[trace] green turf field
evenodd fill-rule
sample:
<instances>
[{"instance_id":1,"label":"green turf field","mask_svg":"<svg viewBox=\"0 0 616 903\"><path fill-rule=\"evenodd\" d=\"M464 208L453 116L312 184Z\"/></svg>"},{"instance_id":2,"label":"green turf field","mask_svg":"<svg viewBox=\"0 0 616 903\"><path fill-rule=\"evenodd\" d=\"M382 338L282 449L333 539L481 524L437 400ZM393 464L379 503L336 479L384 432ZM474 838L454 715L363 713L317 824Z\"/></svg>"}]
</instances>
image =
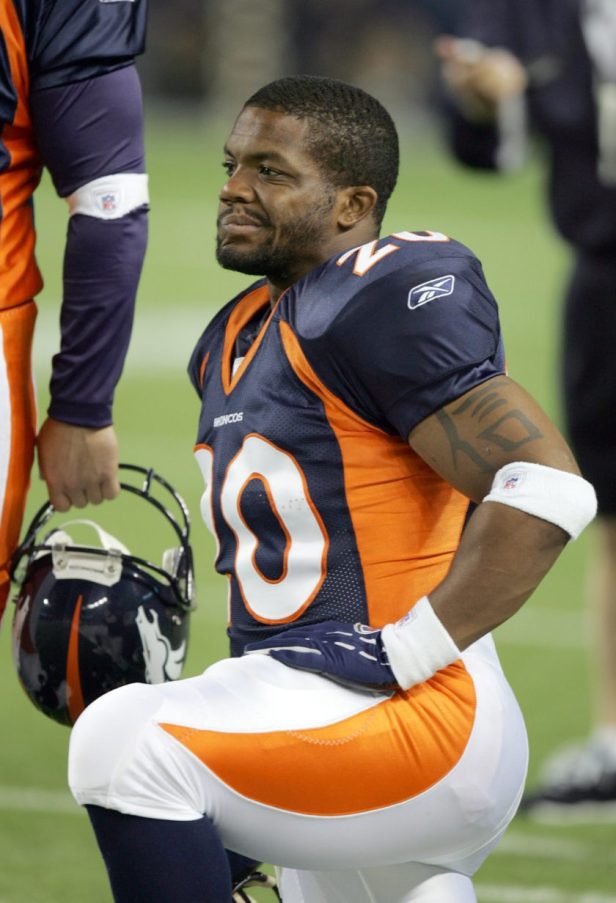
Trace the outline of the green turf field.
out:
<instances>
[{"instance_id":1,"label":"green turf field","mask_svg":"<svg viewBox=\"0 0 616 903\"><path fill-rule=\"evenodd\" d=\"M213 258L213 227L217 188L221 180L219 139L180 118L173 122L150 111L149 150L152 204L150 245L140 292L135 337L117 400L116 419L124 460L155 467L182 492L193 513L199 609L194 616L187 676L225 654L226 581L211 572L213 546L197 514L202 480L191 455L199 405L183 372L190 349L213 311L245 283L245 278L218 270ZM470 245L482 260L488 280L500 304L511 375L527 386L552 415L559 419L555 387L559 318L559 293L567 263L566 252L545 223L540 173L536 165L503 181L455 170L431 139L408 136L404 142L403 175L387 218L386 230L431 229L443 231ZM48 721L33 708L17 685L11 663L9 618L0 637L0 675L3 692L0 721L0 903L110 903L106 880L85 817L70 799L65 781L68 730ZM503 660L526 716L531 740L531 781L543 756L566 738L583 735L589 723L587 633L581 597L588 538L570 547L523 611L495 634ZM517 818L501 846L476 876L481 903L616 903L616 823L573 827L539 825ZM46 182L38 192L39 256L48 281L40 303L36 369L42 409L45 405L48 360L57 340L56 315L65 214ZM94 514L136 551L145 552L140 505L106 504ZM29 511L44 500L41 484L34 475Z\"/></svg>"}]
</instances>

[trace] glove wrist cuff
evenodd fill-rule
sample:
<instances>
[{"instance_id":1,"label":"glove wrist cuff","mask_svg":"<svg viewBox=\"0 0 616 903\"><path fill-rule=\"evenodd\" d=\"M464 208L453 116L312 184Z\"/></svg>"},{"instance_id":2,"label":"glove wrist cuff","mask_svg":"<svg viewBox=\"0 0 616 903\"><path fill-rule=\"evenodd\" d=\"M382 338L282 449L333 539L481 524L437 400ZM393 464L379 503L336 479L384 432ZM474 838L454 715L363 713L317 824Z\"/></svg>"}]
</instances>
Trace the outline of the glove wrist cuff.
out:
<instances>
[{"instance_id":1,"label":"glove wrist cuff","mask_svg":"<svg viewBox=\"0 0 616 903\"><path fill-rule=\"evenodd\" d=\"M392 670L397 682L403 690L428 679L441 669L457 660L461 653L457 646L435 613L427 596L420 598L405 616L397 622L386 625L381 632L381 638Z\"/></svg>"}]
</instances>

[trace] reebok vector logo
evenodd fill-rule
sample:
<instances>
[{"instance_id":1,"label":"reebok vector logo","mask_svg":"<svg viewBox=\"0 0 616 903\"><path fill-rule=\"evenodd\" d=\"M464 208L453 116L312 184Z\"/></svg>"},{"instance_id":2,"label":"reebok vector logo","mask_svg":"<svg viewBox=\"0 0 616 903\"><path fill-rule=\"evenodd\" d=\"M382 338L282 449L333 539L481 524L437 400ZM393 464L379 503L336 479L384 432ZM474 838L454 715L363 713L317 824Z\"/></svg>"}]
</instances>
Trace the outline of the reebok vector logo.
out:
<instances>
[{"instance_id":1,"label":"reebok vector logo","mask_svg":"<svg viewBox=\"0 0 616 903\"><path fill-rule=\"evenodd\" d=\"M437 298L445 297L452 294L455 284L455 277L452 275L447 275L423 283L411 289L408 295L407 306L412 310Z\"/></svg>"}]
</instances>

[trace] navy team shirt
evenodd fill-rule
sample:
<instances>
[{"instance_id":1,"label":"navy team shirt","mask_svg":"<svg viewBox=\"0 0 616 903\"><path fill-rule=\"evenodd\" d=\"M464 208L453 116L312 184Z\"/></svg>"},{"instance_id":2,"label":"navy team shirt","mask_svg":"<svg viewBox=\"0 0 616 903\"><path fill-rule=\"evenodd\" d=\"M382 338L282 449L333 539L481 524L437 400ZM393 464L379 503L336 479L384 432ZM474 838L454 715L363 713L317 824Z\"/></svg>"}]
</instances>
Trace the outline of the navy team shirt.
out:
<instances>
[{"instance_id":1,"label":"navy team shirt","mask_svg":"<svg viewBox=\"0 0 616 903\"><path fill-rule=\"evenodd\" d=\"M380 626L403 615L415 601L444 578L457 548L469 502L431 470L407 443L408 434L419 422L471 389L506 370L496 302L486 284L479 261L467 248L437 232L400 232L332 258L292 285L270 311L266 281L257 282L226 305L209 324L193 352L188 371L202 402L195 453L205 481L201 513L217 540L216 569L229 577L229 632L232 654L241 654L245 643L278 633L288 625L334 619ZM238 338L261 315L266 318L241 363L234 368Z\"/></svg>"}]
</instances>

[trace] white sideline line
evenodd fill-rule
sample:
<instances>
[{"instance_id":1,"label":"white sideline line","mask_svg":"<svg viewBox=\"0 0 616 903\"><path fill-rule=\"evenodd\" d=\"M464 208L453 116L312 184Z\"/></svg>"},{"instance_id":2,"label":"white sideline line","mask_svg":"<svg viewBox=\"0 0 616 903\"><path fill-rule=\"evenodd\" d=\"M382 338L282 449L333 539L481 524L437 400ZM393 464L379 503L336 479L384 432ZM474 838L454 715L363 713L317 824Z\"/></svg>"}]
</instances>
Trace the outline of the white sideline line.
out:
<instances>
[{"instance_id":1,"label":"white sideline line","mask_svg":"<svg viewBox=\"0 0 616 903\"><path fill-rule=\"evenodd\" d=\"M9 811L30 811L45 814L59 814L78 815L82 814L82 810L67 791L48 790L37 788L14 787L0 786L0 810Z\"/></svg>"},{"instance_id":2,"label":"white sideline line","mask_svg":"<svg viewBox=\"0 0 616 903\"><path fill-rule=\"evenodd\" d=\"M564 838L558 838L551 835L527 835L511 830L503 838L490 856L502 855L507 856L574 861L595 861L606 862L605 857L597 856L595 845Z\"/></svg>"},{"instance_id":3,"label":"white sideline line","mask_svg":"<svg viewBox=\"0 0 616 903\"><path fill-rule=\"evenodd\" d=\"M616 896L593 892L581 893L570 893L551 887L534 887L499 885L480 883L476 886L479 903L616 903ZM540 835L524 836L511 831L501 842L492 855L529 856L548 859L586 861L599 858L593 845ZM0 786L0 811L25 811L59 815L83 815L83 811L66 791L33 788ZM0 903L6 902L0 897Z\"/></svg>"},{"instance_id":4,"label":"white sideline line","mask_svg":"<svg viewBox=\"0 0 616 903\"><path fill-rule=\"evenodd\" d=\"M173 372L183 376L191 353L200 335L215 312L215 308L195 301L193 305L186 303L174 306L172 310L136 308L135 323L126 363L125 378L132 373ZM51 357L59 350L59 329L58 320L59 302L50 299L38 303L38 314L34 340L33 360L38 381L47 382L51 367Z\"/></svg>"},{"instance_id":5,"label":"white sideline line","mask_svg":"<svg viewBox=\"0 0 616 903\"><path fill-rule=\"evenodd\" d=\"M574 892L570 893L551 887L500 886L479 883L475 888L478 896L479 903L616 903L616 896L592 892L582 893Z\"/></svg>"},{"instance_id":6,"label":"white sideline line","mask_svg":"<svg viewBox=\"0 0 616 903\"><path fill-rule=\"evenodd\" d=\"M560 610L555 608L534 607L531 599L518 615L494 632L494 638L497 645L517 645L531 647L558 649L580 649L589 646L589 632L583 611Z\"/></svg>"},{"instance_id":7,"label":"white sideline line","mask_svg":"<svg viewBox=\"0 0 616 903\"><path fill-rule=\"evenodd\" d=\"M605 863L607 855L597 855L597 845L556 837L550 834L537 834L527 835L511 830L493 851L492 856L513 856L545 859ZM84 811L73 799L67 790L49 790L32 787L12 787L0 785L0 810L9 811L33 811L45 814L56 814L79 815ZM612 903L616 903L615 896Z\"/></svg>"},{"instance_id":8,"label":"white sideline line","mask_svg":"<svg viewBox=\"0 0 616 903\"><path fill-rule=\"evenodd\" d=\"M593 849L591 845L565 839L559 839L554 837L533 835L529 836L510 831L500 842L491 855L520 856L547 859L586 861L592 853Z\"/></svg>"}]
</instances>

